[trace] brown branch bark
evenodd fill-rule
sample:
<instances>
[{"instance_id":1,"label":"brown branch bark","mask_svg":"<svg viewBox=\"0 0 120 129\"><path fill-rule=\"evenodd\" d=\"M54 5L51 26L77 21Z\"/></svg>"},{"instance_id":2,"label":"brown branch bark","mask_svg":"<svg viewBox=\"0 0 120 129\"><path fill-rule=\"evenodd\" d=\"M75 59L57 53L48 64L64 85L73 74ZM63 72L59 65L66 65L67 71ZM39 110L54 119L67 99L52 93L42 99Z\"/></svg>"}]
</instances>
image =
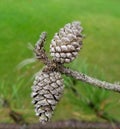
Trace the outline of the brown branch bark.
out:
<instances>
[{"instance_id":1,"label":"brown branch bark","mask_svg":"<svg viewBox=\"0 0 120 129\"><path fill-rule=\"evenodd\" d=\"M45 125L37 124L39 123L33 124L24 125L12 124L0 124L0 129L120 129L120 123L116 123L112 124L113 123L99 122L86 122L74 120L69 120L65 121L61 121L55 122L51 122Z\"/></svg>"},{"instance_id":2,"label":"brown branch bark","mask_svg":"<svg viewBox=\"0 0 120 129\"><path fill-rule=\"evenodd\" d=\"M120 92L120 85L116 84L114 84L104 81L99 80L95 78L89 76L85 74L75 71L71 70L70 68L66 68L66 67L60 65L58 70L62 73L72 77L78 80L91 84L93 86L100 87L98 88L103 88L109 90L115 91L116 92Z\"/></svg>"},{"instance_id":3,"label":"brown branch bark","mask_svg":"<svg viewBox=\"0 0 120 129\"><path fill-rule=\"evenodd\" d=\"M40 60L46 65L50 65L51 64L49 59L48 58L48 57L44 48L45 40L46 42L47 33L46 32L42 32L39 39L35 45L35 47L34 51L36 55L36 58Z\"/></svg>"}]
</instances>

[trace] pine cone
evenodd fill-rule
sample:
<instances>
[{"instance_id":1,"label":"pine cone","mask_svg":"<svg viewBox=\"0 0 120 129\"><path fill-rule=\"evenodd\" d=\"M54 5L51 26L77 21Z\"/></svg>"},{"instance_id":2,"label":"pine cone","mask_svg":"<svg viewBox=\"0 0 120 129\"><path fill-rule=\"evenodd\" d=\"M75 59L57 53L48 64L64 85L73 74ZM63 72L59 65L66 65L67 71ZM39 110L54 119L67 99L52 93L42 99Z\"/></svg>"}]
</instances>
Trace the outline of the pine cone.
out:
<instances>
[{"instance_id":1,"label":"pine cone","mask_svg":"<svg viewBox=\"0 0 120 129\"><path fill-rule=\"evenodd\" d=\"M39 116L40 119L39 119L42 124L43 124L50 120L51 117L53 113L53 109L54 110L56 105L60 99L62 95L64 86L63 85L63 81L61 77L61 74L58 72L53 71L55 72L48 71L50 72L48 72L42 71L38 73L35 78L34 84L32 88L33 91L31 97L32 95L33 100L32 103L34 104L35 108L36 115Z\"/></svg>"},{"instance_id":2,"label":"pine cone","mask_svg":"<svg viewBox=\"0 0 120 129\"><path fill-rule=\"evenodd\" d=\"M70 23L69 23L64 26L64 28L61 28L59 31L59 33L56 33L54 37L51 42L50 48L51 56L53 56L53 57L56 62L63 63L68 63L75 59L78 54L78 51L81 49L82 45L82 41L83 37L81 33L83 29L80 25L80 22L76 22L78 21Z\"/></svg>"}]
</instances>

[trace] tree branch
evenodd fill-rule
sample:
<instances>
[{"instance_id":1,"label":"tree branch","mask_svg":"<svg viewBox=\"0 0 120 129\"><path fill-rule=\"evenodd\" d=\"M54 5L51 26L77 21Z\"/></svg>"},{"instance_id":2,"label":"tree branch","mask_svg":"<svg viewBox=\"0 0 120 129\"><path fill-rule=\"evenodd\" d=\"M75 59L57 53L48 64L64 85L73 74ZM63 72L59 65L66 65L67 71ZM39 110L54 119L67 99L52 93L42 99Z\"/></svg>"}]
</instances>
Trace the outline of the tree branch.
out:
<instances>
[{"instance_id":1,"label":"tree branch","mask_svg":"<svg viewBox=\"0 0 120 129\"><path fill-rule=\"evenodd\" d=\"M59 69L58 70L62 73L72 77L76 79L90 84L97 87L107 89L107 90L111 90L116 92L120 92L120 85L116 84L108 83L110 82L102 81L97 79L84 74L76 71L70 70L72 69L67 68L62 65L59 65Z\"/></svg>"},{"instance_id":2,"label":"tree branch","mask_svg":"<svg viewBox=\"0 0 120 129\"><path fill-rule=\"evenodd\" d=\"M50 61L49 63L50 60L49 60L44 48L45 40L46 42L47 33L46 32L42 32L39 39L35 45L35 47L34 51L36 55L36 58L42 61L45 65L49 65Z\"/></svg>"},{"instance_id":3,"label":"tree branch","mask_svg":"<svg viewBox=\"0 0 120 129\"><path fill-rule=\"evenodd\" d=\"M71 120L61 121L46 123L48 124L44 125L37 123L33 124L29 124L25 125L26 124L21 125L17 124L10 124L0 123L0 129L14 129L12 128L17 129L120 129L120 123L116 123L100 122L89 122L74 120L75 119Z\"/></svg>"},{"instance_id":4,"label":"tree branch","mask_svg":"<svg viewBox=\"0 0 120 129\"><path fill-rule=\"evenodd\" d=\"M45 72L46 70L46 72L50 70L53 70L53 72L56 68L56 62L55 64L54 60L50 60L48 57L44 48L45 40L46 42L47 33L46 32L42 32L39 39L35 45L34 51L36 55L36 58L44 63L46 66L44 69Z\"/></svg>"},{"instance_id":5,"label":"tree branch","mask_svg":"<svg viewBox=\"0 0 120 129\"><path fill-rule=\"evenodd\" d=\"M109 90L116 91L116 92L120 92L120 85L118 84L114 84L104 81L99 80L95 78L89 76L82 73L77 72L65 67L61 64L54 61L55 60L50 60L47 55L44 49L44 45L46 38L46 32L44 32L40 35L40 39L37 42L35 46L35 47L34 51L36 55L36 58L40 60L47 66L45 70L47 71L49 70L53 70L53 71L57 69L60 72L69 76L71 76L76 79L90 84L94 86L95 86Z\"/></svg>"}]
</instances>

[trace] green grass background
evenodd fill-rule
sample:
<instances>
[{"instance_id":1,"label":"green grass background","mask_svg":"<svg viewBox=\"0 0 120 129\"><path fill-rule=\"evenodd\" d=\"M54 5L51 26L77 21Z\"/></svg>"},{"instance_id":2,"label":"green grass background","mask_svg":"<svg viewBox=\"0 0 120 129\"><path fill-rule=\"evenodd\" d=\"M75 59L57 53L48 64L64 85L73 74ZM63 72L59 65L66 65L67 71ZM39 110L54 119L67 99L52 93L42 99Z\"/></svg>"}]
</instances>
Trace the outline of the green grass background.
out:
<instances>
[{"instance_id":1,"label":"green grass background","mask_svg":"<svg viewBox=\"0 0 120 129\"><path fill-rule=\"evenodd\" d=\"M0 0L0 95L6 98L10 101L12 108L23 114L26 120L34 122L38 121L34 114L33 106L31 104L31 100L30 95L32 82L31 78L43 65L39 62L37 62L33 65L26 66L25 68L19 70L15 68L22 60L32 57L32 52L27 48L29 41L34 45L42 31L47 31L48 35L46 46L46 50L49 51L49 45L52 38L55 32L56 32L67 23L76 20L81 21L86 37L84 40L84 44L79 56L76 61L70 64L70 67L77 70L82 70L82 67L87 64L88 65L87 72L91 76L103 78L99 74L99 73L103 75L105 79L111 82L120 81L120 0L19 0ZM82 119L96 120L97 119L92 112L87 113L83 110L80 104L80 100L77 100L76 98L69 90L65 89L64 96L59 104L58 108L56 110L53 120L73 118ZM120 110L119 112L120 105L119 99L120 95L111 92L110 99L115 104L118 102L119 106L114 106L114 108L109 109L109 112L114 115L120 120ZM7 108L6 110L1 107L0 110L0 122L12 122L7 113ZM83 83L79 83L81 84L79 91L83 84ZM94 72L97 67L98 71Z\"/></svg>"}]
</instances>

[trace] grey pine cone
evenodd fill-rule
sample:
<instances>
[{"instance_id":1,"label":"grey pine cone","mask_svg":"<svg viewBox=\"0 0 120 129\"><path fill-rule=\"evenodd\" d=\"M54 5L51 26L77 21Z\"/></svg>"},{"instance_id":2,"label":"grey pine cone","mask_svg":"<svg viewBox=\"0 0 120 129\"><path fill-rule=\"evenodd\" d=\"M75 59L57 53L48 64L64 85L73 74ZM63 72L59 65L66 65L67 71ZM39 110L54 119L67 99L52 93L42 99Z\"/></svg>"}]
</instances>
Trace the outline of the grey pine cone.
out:
<instances>
[{"instance_id":1,"label":"grey pine cone","mask_svg":"<svg viewBox=\"0 0 120 129\"><path fill-rule=\"evenodd\" d=\"M36 115L39 116L39 119L42 124L43 124L49 121L51 117L56 106L56 105L60 99L62 95L64 86L63 85L63 81L61 77L61 74L59 72L53 71L55 72L49 72L51 71L47 72L41 71L36 75L33 86L32 87L32 93L31 95L33 99L32 103L34 104Z\"/></svg>"},{"instance_id":2,"label":"grey pine cone","mask_svg":"<svg viewBox=\"0 0 120 129\"><path fill-rule=\"evenodd\" d=\"M55 34L51 42L50 49L51 55L54 59L56 62L63 63L68 63L75 59L78 53L82 46L82 41L83 37L81 33L83 29L80 25L80 22L76 22L78 21L70 23L69 23L64 26L64 27L60 29L58 33Z\"/></svg>"}]
</instances>

